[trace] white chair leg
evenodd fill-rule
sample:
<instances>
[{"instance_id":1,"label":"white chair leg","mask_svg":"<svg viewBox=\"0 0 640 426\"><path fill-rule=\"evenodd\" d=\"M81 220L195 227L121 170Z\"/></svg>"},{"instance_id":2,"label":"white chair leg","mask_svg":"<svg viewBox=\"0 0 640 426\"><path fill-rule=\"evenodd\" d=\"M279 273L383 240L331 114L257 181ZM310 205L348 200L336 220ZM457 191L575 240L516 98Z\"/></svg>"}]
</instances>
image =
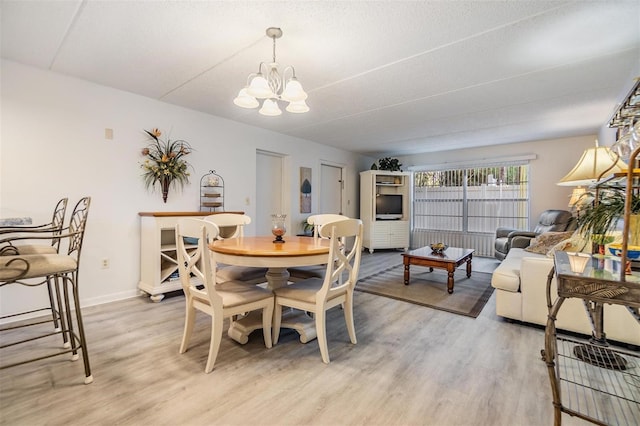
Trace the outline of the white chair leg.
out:
<instances>
[{"instance_id":1,"label":"white chair leg","mask_svg":"<svg viewBox=\"0 0 640 426\"><path fill-rule=\"evenodd\" d=\"M223 319L221 315L213 315L212 318L211 335L210 342L209 353L205 369L205 373L210 373L213 369L221 343L223 326Z\"/></svg>"},{"instance_id":2,"label":"white chair leg","mask_svg":"<svg viewBox=\"0 0 640 426\"><path fill-rule=\"evenodd\" d=\"M189 341L191 337L193 331L195 320L195 310L192 304L192 302L189 296L186 296L185 324L184 329L182 341L179 353L183 353L187 351Z\"/></svg>"},{"instance_id":3,"label":"white chair leg","mask_svg":"<svg viewBox=\"0 0 640 426\"><path fill-rule=\"evenodd\" d=\"M354 320L353 313L353 298L348 296L346 300L343 304L344 308L343 312L344 312L345 321L350 339L352 344L356 344L357 342L355 330Z\"/></svg>"},{"instance_id":4,"label":"white chair leg","mask_svg":"<svg viewBox=\"0 0 640 426\"><path fill-rule=\"evenodd\" d=\"M276 300L273 311L273 327L272 331L273 335L272 341L273 345L277 344L279 339L280 330L282 317L282 305L278 304Z\"/></svg>"},{"instance_id":5,"label":"white chair leg","mask_svg":"<svg viewBox=\"0 0 640 426\"><path fill-rule=\"evenodd\" d=\"M272 348L272 332L271 328L272 324L274 307L274 298L271 298L270 303L264 308L262 313L263 327L263 335L265 343L266 348Z\"/></svg>"},{"instance_id":6,"label":"white chair leg","mask_svg":"<svg viewBox=\"0 0 640 426\"><path fill-rule=\"evenodd\" d=\"M326 312L323 308L315 313L315 321L316 327L317 339L321 354L322 359L324 363L328 364L330 361L328 351L327 341L326 334L326 323L325 319L326 315Z\"/></svg>"}]
</instances>

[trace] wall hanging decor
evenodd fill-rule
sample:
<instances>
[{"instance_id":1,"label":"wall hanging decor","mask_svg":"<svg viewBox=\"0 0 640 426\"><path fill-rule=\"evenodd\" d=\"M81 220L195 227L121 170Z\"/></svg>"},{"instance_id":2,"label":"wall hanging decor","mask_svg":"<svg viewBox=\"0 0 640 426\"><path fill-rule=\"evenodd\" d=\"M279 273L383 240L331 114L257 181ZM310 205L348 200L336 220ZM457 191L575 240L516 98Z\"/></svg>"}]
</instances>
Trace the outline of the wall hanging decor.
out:
<instances>
[{"instance_id":1,"label":"wall hanging decor","mask_svg":"<svg viewBox=\"0 0 640 426\"><path fill-rule=\"evenodd\" d=\"M312 169L305 167L300 167L300 213L311 213L312 208L311 199L311 194L312 190L311 179Z\"/></svg>"},{"instance_id":2,"label":"wall hanging decor","mask_svg":"<svg viewBox=\"0 0 640 426\"><path fill-rule=\"evenodd\" d=\"M147 189L154 188L156 183L159 183L161 187L163 200L166 204L169 188L173 182L174 186L179 184L181 188L188 183L190 174L188 170L190 165L183 157L193 151L188 142L181 140L160 139L161 131L155 128L150 131L145 130L145 133L150 137L151 141L147 147L143 148L141 152L145 159L141 166L144 172L142 176Z\"/></svg>"}]
</instances>

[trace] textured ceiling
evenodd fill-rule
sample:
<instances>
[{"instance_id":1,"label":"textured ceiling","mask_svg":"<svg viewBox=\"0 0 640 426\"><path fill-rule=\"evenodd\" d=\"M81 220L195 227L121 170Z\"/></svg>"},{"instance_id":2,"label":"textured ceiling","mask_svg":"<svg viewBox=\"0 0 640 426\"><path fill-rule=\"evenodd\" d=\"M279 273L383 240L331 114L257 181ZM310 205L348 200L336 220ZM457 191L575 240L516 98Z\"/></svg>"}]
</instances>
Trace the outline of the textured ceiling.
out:
<instances>
[{"instance_id":1,"label":"textured ceiling","mask_svg":"<svg viewBox=\"0 0 640 426\"><path fill-rule=\"evenodd\" d=\"M4 58L278 132L372 156L409 154L597 133L608 120L640 71L640 1L456 1L384 2L348 1L103 1L17 1L1 1L1 53ZM234 105L232 101L260 61L270 62L273 42L264 33L269 26L281 27L285 35L277 41L277 60L282 66L292 65L309 96L310 113L265 117Z\"/></svg>"}]
</instances>

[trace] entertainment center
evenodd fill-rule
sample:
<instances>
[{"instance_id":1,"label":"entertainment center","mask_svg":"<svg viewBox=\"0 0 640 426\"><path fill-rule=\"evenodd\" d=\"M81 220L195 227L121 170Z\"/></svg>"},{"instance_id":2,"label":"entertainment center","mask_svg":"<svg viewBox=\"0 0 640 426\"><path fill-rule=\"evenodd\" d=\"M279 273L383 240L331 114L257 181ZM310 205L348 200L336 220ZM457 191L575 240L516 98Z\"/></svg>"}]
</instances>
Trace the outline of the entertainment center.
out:
<instances>
[{"instance_id":1,"label":"entertainment center","mask_svg":"<svg viewBox=\"0 0 640 426\"><path fill-rule=\"evenodd\" d=\"M396 172L373 170L360 172L360 215L364 226L363 245L371 254L376 249L388 249L401 248L406 251L409 247L410 235L410 172Z\"/></svg>"}]
</instances>

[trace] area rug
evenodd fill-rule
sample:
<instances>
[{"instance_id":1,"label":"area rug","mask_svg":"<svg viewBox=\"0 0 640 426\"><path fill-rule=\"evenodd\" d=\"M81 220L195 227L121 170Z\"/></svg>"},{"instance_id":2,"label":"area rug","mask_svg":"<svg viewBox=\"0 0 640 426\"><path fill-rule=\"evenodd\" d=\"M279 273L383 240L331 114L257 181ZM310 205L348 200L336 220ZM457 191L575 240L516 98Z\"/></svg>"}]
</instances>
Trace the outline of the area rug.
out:
<instances>
[{"instance_id":1,"label":"area rug","mask_svg":"<svg viewBox=\"0 0 640 426\"><path fill-rule=\"evenodd\" d=\"M459 269L455 271L454 280L454 291L451 295L447 291L447 271L435 269L432 273L426 268L411 266L410 285L404 285L404 265L396 265L358 280L355 290L404 301L444 311L476 318L480 313L493 292L491 285L491 273L473 272L471 278L466 278L466 271Z\"/></svg>"}]
</instances>

